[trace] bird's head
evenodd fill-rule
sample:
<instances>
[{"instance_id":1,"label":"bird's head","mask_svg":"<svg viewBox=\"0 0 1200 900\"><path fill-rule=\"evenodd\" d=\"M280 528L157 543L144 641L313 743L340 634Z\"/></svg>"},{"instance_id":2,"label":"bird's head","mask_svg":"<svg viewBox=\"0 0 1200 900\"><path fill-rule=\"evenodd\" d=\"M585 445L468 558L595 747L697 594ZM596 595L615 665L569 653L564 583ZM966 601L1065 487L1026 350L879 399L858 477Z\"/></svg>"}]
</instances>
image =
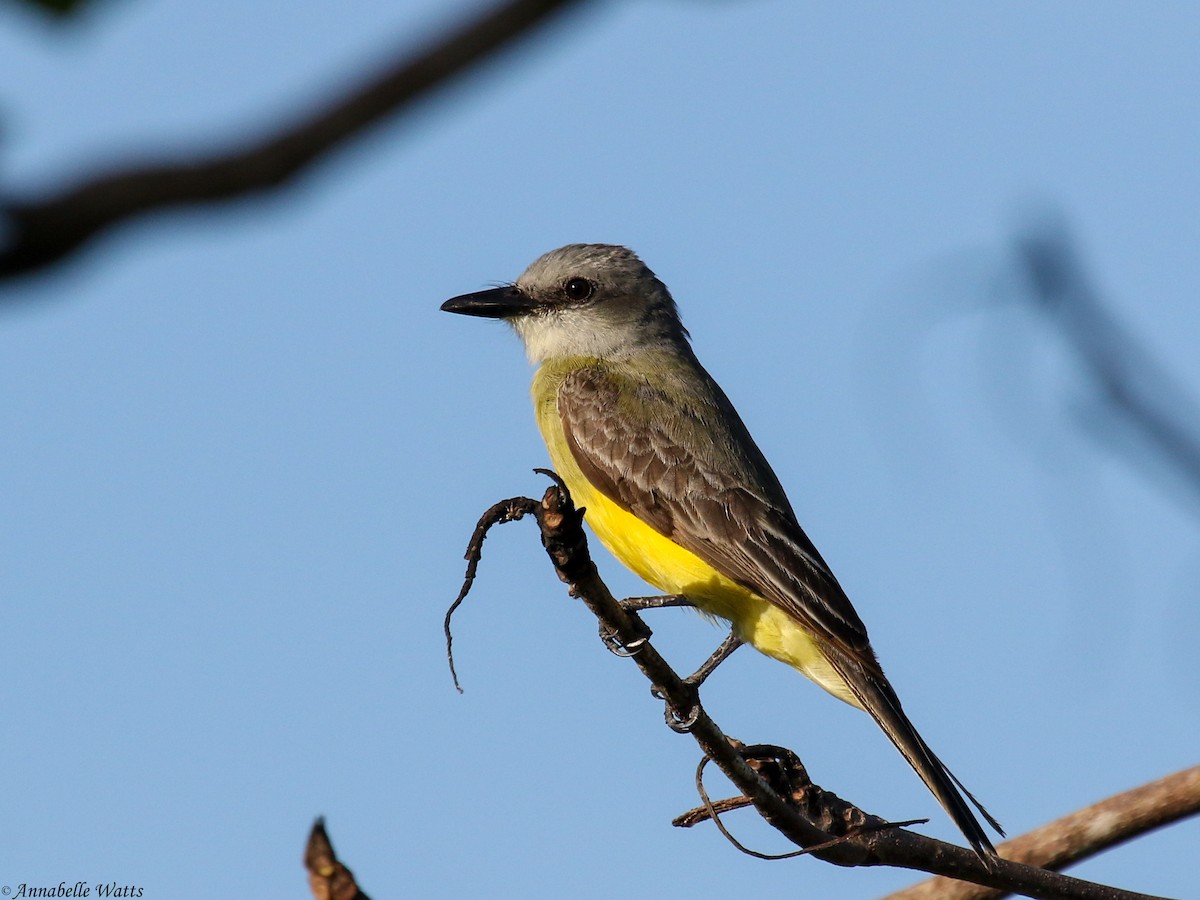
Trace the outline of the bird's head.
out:
<instances>
[{"instance_id":1,"label":"bird's head","mask_svg":"<svg viewBox=\"0 0 1200 900\"><path fill-rule=\"evenodd\" d=\"M621 246L598 244L571 244L549 252L532 263L514 284L450 299L441 306L444 311L505 320L512 325L524 343L529 359L536 363L563 357L618 358L652 347L686 344L687 334L680 321L675 303L666 287L632 251Z\"/></svg>"}]
</instances>

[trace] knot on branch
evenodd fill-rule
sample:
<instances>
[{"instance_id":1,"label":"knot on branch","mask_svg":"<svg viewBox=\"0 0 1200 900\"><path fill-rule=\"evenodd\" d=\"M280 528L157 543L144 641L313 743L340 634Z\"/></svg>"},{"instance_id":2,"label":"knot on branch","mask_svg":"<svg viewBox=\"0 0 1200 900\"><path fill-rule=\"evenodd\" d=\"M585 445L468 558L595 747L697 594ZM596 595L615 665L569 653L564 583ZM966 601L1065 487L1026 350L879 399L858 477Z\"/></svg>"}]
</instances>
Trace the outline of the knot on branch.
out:
<instances>
[{"instance_id":1,"label":"knot on branch","mask_svg":"<svg viewBox=\"0 0 1200 900\"><path fill-rule=\"evenodd\" d=\"M539 524L542 543L553 563L560 579L569 586L598 573L587 550L586 537L582 527L585 510L576 509L565 484L556 473L545 469L534 469L538 473L550 477L555 483L546 490L540 503L534 511Z\"/></svg>"},{"instance_id":2,"label":"knot on branch","mask_svg":"<svg viewBox=\"0 0 1200 900\"><path fill-rule=\"evenodd\" d=\"M893 824L880 817L865 812L846 800L812 782L803 764L797 755L789 749L771 744L739 745L739 751L750 767L778 794L789 801L800 814L833 837L842 837L859 831L881 829Z\"/></svg>"},{"instance_id":3,"label":"knot on branch","mask_svg":"<svg viewBox=\"0 0 1200 900\"><path fill-rule=\"evenodd\" d=\"M766 860L780 860L810 854L839 865L874 865L879 861L869 844L855 839L867 832L907 826L923 820L891 822L869 814L812 782L803 764L793 751L773 744L746 745L727 735L724 740L765 788L784 805L782 810L769 809L748 795L713 801L703 786L703 772L712 755L706 755L697 768L696 785L704 805L677 817L672 823L678 827L689 827L710 820L731 844L745 854ZM776 854L763 853L746 847L722 823L720 816L724 813L754 805L767 822L786 834L788 816L798 815L812 831L801 841L804 849Z\"/></svg>"}]
</instances>

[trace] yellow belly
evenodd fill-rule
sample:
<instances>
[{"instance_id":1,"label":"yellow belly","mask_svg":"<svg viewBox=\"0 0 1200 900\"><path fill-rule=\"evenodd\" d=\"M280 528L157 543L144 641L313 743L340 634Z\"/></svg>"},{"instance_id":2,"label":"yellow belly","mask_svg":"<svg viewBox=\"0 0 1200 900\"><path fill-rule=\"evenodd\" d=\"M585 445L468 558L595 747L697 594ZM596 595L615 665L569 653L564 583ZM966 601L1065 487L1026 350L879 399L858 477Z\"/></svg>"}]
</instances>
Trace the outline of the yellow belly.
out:
<instances>
[{"instance_id":1,"label":"yellow belly","mask_svg":"<svg viewBox=\"0 0 1200 900\"><path fill-rule=\"evenodd\" d=\"M557 383L548 391L539 378L534 381L534 397L539 427L548 448L553 467L565 482L577 507L585 508L585 520L610 552L637 575L664 593L685 596L703 612L729 621L737 634L758 650L797 669L838 698L858 707L858 702L807 631L781 609L721 574L718 570L628 512L592 486L584 476L570 451L557 409Z\"/></svg>"}]
</instances>

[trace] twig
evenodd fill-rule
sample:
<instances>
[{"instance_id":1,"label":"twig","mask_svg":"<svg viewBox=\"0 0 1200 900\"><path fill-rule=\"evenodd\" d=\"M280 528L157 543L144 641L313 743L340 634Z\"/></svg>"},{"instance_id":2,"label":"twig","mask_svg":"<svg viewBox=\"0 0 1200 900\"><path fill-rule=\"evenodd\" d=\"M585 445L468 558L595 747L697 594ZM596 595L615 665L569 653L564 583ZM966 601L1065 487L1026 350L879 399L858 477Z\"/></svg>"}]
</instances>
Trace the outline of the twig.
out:
<instances>
[{"instance_id":1,"label":"twig","mask_svg":"<svg viewBox=\"0 0 1200 900\"><path fill-rule=\"evenodd\" d=\"M705 805L691 809L673 819L671 824L676 827L689 828L710 820L713 813L722 814L754 805L747 796L739 796L712 801Z\"/></svg>"},{"instance_id":2,"label":"twig","mask_svg":"<svg viewBox=\"0 0 1200 900\"><path fill-rule=\"evenodd\" d=\"M1106 799L1049 823L1001 845L1000 849L1005 857L1029 865L1056 870L1161 827L1200 813L1200 765L1190 768ZM1003 896L1001 892L937 877L890 895L884 900L991 900Z\"/></svg>"},{"instance_id":3,"label":"twig","mask_svg":"<svg viewBox=\"0 0 1200 900\"><path fill-rule=\"evenodd\" d=\"M304 863L309 875L310 888L315 900L369 900L368 896L359 889L351 871L336 857L324 825L324 817L319 817L313 825L305 850Z\"/></svg>"},{"instance_id":4,"label":"twig","mask_svg":"<svg viewBox=\"0 0 1200 900\"><path fill-rule=\"evenodd\" d=\"M763 818L797 846L810 849L815 857L842 866L888 865L925 871L1046 900L1148 900L1147 896L1081 880L1003 859L983 860L974 853L891 825L816 787L804 777L804 806L795 803L796 786L773 786L745 758L750 750L725 736L700 704L697 690L674 671L650 643L651 632L636 613L625 610L604 585L589 554L582 526L582 512L574 508L564 484L555 476L556 485L548 489L534 511L545 547L561 580L599 619L602 633L611 635L651 682L653 693L666 701L669 726L692 735L701 748L758 810Z\"/></svg>"},{"instance_id":5,"label":"twig","mask_svg":"<svg viewBox=\"0 0 1200 900\"><path fill-rule=\"evenodd\" d=\"M519 520L528 514L536 513L537 504L529 498L519 497L499 502L491 507L480 519L473 533L464 557L468 563L463 585L455 600L447 611L444 621L444 630L448 663L455 687L459 693L464 693L457 675L453 656L451 622L452 617L471 589L482 554L482 546L489 530L493 525Z\"/></svg>"},{"instance_id":6,"label":"twig","mask_svg":"<svg viewBox=\"0 0 1200 900\"><path fill-rule=\"evenodd\" d=\"M464 70L509 45L554 15L583 0L509 0L451 31L439 43L403 60L348 92L263 137L210 154L188 154L113 168L42 199L10 202L0 217L5 235L0 251L0 279L26 274L61 261L98 234L123 221L158 210L226 201L286 185L317 161L386 116L412 107L414 102Z\"/></svg>"}]
</instances>

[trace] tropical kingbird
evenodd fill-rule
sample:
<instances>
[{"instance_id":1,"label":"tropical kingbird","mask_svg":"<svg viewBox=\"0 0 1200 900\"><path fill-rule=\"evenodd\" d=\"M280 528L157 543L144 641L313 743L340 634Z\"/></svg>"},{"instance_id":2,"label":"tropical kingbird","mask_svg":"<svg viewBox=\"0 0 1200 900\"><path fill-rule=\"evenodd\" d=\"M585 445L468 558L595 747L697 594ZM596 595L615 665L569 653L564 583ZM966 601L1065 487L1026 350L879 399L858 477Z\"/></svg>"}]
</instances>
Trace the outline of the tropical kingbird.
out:
<instances>
[{"instance_id":1,"label":"tropical kingbird","mask_svg":"<svg viewBox=\"0 0 1200 900\"><path fill-rule=\"evenodd\" d=\"M782 486L725 394L696 359L669 290L630 249L610 245L574 243L536 259L514 284L454 298L441 305L444 311L505 320L516 330L537 370L531 387L537 420L553 464L594 532L619 560L660 591L685 597L703 612L730 621L735 636L803 673L834 696L869 713L923 780L979 854L996 852L964 797L1000 832L1000 827L932 752L905 714L870 645L866 629L837 580L799 524Z\"/></svg>"}]
</instances>

